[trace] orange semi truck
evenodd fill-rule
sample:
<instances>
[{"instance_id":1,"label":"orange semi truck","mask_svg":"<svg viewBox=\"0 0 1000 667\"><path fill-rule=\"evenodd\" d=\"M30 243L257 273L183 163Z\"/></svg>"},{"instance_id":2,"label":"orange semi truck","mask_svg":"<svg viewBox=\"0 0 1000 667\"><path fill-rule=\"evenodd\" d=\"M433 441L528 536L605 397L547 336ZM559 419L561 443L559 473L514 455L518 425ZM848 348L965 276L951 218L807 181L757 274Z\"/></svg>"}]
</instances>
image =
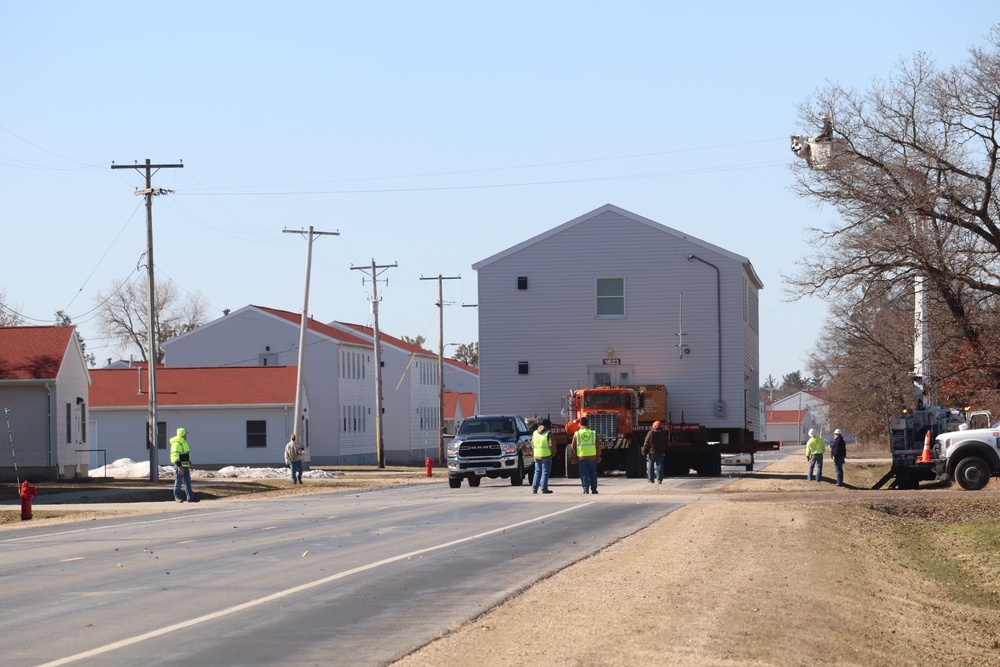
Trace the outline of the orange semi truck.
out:
<instances>
[{"instance_id":1,"label":"orange semi truck","mask_svg":"<svg viewBox=\"0 0 1000 667\"><path fill-rule=\"evenodd\" d=\"M719 476L721 472L723 454L752 453L779 449L779 443L755 441L753 432L744 428L714 428L685 422L683 412L677 422L667 408L667 391L664 384L590 388L576 390L563 399L563 412L567 421L564 427L553 427L557 448L553 473L574 477L578 476L578 467L570 461L571 451L567 446L578 429L580 418L586 416L590 427L601 439L602 455L599 467L600 475L623 470L629 478L645 477L645 460L641 452L642 445L654 422L659 420L666 428L655 433L654 438L666 440L667 446L663 472L669 476L687 476L692 469L700 476Z\"/></svg>"}]
</instances>

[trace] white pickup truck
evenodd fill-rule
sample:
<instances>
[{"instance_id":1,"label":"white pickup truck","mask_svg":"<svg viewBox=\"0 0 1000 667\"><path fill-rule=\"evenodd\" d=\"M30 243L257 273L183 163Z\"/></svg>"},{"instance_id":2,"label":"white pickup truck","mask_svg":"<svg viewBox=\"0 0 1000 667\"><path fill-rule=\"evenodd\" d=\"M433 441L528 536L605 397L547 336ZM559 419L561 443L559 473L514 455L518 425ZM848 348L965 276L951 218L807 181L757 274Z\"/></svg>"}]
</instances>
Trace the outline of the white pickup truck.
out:
<instances>
[{"instance_id":1,"label":"white pickup truck","mask_svg":"<svg viewBox=\"0 0 1000 667\"><path fill-rule=\"evenodd\" d=\"M980 490L988 484L991 476L1000 475L1000 421L986 428L966 429L944 433L937 436L933 453L934 469L938 480L943 481L953 478L964 490Z\"/></svg>"}]
</instances>

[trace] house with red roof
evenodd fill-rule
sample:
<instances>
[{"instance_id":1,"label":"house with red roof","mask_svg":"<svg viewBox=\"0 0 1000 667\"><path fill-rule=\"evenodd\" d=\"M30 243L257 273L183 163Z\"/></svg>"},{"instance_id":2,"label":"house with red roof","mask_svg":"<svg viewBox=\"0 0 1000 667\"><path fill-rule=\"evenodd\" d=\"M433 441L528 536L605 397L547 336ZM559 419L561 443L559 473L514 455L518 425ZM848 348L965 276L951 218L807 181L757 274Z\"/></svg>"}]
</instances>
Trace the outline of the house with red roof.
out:
<instances>
[{"instance_id":1,"label":"house with red roof","mask_svg":"<svg viewBox=\"0 0 1000 667\"><path fill-rule=\"evenodd\" d=\"M372 345L364 338L309 318L307 325L303 375L311 403L298 417L311 463L321 465L373 463L376 459L375 432L375 401ZM164 343L166 367L298 366L301 314L251 305L232 312ZM292 432L290 421L285 442Z\"/></svg>"},{"instance_id":2,"label":"house with red roof","mask_svg":"<svg viewBox=\"0 0 1000 667\"><path fill-rule=\"evenodd\" d=\"M326 324L310 319L307 324L304 370L305 383L309 390L310 407L300 415L311 462L320 465L369 464L377 462L375 409L374 332L370 327L338 322ZM392 464L423 463L426 456L437 456L439 421L439 389L437 355L380 331L382 355L383 435L385 462ZM301 314L251 304L164 343L166 367L298 366ZM445 360L445 390L476 392L478 388L478 370L455 360Z\"/></svg>"},{"instance_id":3,"label":"house with red roof","mask_svg":"<svg viewBox=\"0 0 1000 667\"><path fill-rule=\"evenodd\" d=\"M27 327L0 327L0 402L7 432L4 446L0 448L0 479L5 481L26 480L33 482L86 476L88 471L88 448L87 413L91 380L75 328L71 326L31 326Z\"/></svg>"},{"instance_id":4,"label":"house with red roof","mask_svg":"<svg viewBox=\"0 0 1000 667\"><path fill-rule=\"evenodd\" d=\"M436 460L438 454L439 424L438 416L442 390L445 398L445 433L454 433L454 422L449 425L448 392L461 392L478 394L478 369L459 361L445 358L443 366L444 380L443 389L438 381L439 365L436 353L380 331L382 352L383 376L384 441L387 462L399 464L422 464L428 456ZM374 329L363 325L334 321L329 325L365 338L370 345L374 345Z\"/></svg>"},{"instance_id":5,"label":"house with red roof","mask_svg":"<svg viewBox=\"0 0 1000 667\"><path fill-rule=\"evenodd\" d=\"M808 430L817 426L815 418L808 407L801 410L782 410L768 409L765 414L767 438L771 441L777 441L787 445L803 444L808 438Z\"/></svg>"},{"instance_id":6,"label":"house with red roof","mask_svg":"<svg viewBox=\"0 0 1000 667\"><path fill-rule=\"evenodd\" d=\"M446 391L444 395L445 425L445 432L449 434L456 434L458 425L467 417L472 416L478 413L478 392L458 392Z\"/></svg>"},{"instance_id":7,"label":"house with red roof","mask_svg":"<svg viewBox=\"0 0 1000 667\"><path fill-rule=\"evenodd\" d=\"M160 465L169 465L168 439L181 427L187 430L195 466L253 465L282 466L285 445L294 423L297 368L293 366L231 366L227 367L158 367L156 375L157 395L157 459ZM143 364L132 368L95 369L90 371L92 380L90 415L93 425L91 466L96 468L123 458L139 461L150 460L146 438L149 400L147 367ZM308 412L308 391L302 400Z\"/></svg>"}]
</instances>

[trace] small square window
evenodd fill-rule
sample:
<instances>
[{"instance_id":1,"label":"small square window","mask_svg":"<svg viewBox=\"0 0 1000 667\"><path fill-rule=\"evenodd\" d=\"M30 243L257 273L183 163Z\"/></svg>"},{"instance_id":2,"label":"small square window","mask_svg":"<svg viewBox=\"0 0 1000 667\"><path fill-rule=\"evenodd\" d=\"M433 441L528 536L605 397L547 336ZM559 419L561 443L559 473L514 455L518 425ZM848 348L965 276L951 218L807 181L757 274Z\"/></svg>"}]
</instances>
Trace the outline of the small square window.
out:
<instances>
[{"instance_id":1,"label":"small square window","mask_svg":"<svg viewBox=\"0 0 1000 667\"><path fill-rule=\"evenodd\" d=\"M596 303L596 318L620 318L625 317L625 299L624 278L597 278L595 283Z\"/></svg>"},{"instance_id":2,"label":"small square window","mask_svg":"<svg viewBox=\"0 0 1000 667\"><path fill-rule=\"evenodd\" d=\"M528 286L528 280L527 276L519 276L517 279L517 290L527 290Z\"/></svg>"},{"instance_id":3,"label":"small square window","mask_svg":"<svg viewBox=\"0 0 1000 667\"><path fill-rule=\"evenodd\" d=\"M246 444L247 448L265 448L267 445L267 424L266 420L246 420Z\"/></svg>"},{"instance_id":4,"label":"small square window","mask_svg":"<svg viewBox=\"0 0 1000 667\"><path fill-rule=\"evenodd\" d=\"M518 364L518 374L525 375L529 374L529 362L525 361L519 361Z\"/></svg>"}]
</instances>

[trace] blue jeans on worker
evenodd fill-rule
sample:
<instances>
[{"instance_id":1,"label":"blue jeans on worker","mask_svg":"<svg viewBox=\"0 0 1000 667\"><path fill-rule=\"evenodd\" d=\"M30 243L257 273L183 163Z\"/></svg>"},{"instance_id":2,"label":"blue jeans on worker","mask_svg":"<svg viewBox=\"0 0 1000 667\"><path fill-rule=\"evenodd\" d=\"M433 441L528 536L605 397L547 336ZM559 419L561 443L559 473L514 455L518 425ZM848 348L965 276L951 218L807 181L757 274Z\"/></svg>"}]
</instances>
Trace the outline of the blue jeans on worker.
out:
<instances>
[{"instance_id":1,"label":"blue jeans on worker","mask_svg":"<svg viewBox=\"0 0 1000 667\"><path fill-rule=\"evenodd\" d=\"M664 475L663 468L665 455L661 454L660 455L650 454L647 457L647 474L649 482L653 482L654 478L654 469L658 481L662 482Z\"/></svg>"},{"instance_id":2,"label":"blue jeans on worker","mask_svg":"<svg viewBox=\"0 0 1000 667\"><path fill-rule=\"evenodd\" d=\"M833 462L835 467L836 475L836 486L843 486L843 474L844 458L834 458Z\"/></svg>"},{"instance_id":3,"label":"blue jeans on worker","mask_svg":"<svg viewBox=\"0 0 1000 667\"><path fill-rule=\"evenodd\" d=\"M190 468L182 466L175 466L175 474L174 493L175 499L182 499L181 492L183 482L186 494L186 499L189 501L193 499L193 492L191 483Z\"/></svg>"},{"instance_id":4,"label":"blue jeans on worker","mask_svg":"<svg viewBox=\"0 0 1000 667\"><path fill-rule=\"evenodd\" d=\"M303 461L291 461L290 464L291 476L294 484L297 480L300 484L302 481L303 465Z\"/></svg>"},{"instance_id":5,"label":"blue jeans on worker","mask_svg":"<svg viewBox=\"0 0 1000 667\"><path fill-rule=\"evenodd\" d=\"M810 458L809 473L807 479L812 482L813 476L814 466L816 469L816 481L821 481L823 464L823 454L813 454Z\"/></svg>"},{"instance_id":6,"label":"blue jeans on worker","mask_svg":"<svg viewBox=\"0 0 1000 667\"><path fill-rule=\"evenodd\" d=\"M534 458L534 471L532 485L532 490L537 492L540 485L544 493L548 488L548 482L552 466L552 457L540 458Z\"/></svg>"},{"instance_id":7,"label":"blue jeans on worker","mask_svg":"<svg viewBox=\"0 0 1000 667\"><path fill-rule=\"evenodd\" d=\"M597 463L596 459L581 459L579 462L579 468L581 483L585 493L590 492L597 492Z\"/></svg>"}]
</instances>

